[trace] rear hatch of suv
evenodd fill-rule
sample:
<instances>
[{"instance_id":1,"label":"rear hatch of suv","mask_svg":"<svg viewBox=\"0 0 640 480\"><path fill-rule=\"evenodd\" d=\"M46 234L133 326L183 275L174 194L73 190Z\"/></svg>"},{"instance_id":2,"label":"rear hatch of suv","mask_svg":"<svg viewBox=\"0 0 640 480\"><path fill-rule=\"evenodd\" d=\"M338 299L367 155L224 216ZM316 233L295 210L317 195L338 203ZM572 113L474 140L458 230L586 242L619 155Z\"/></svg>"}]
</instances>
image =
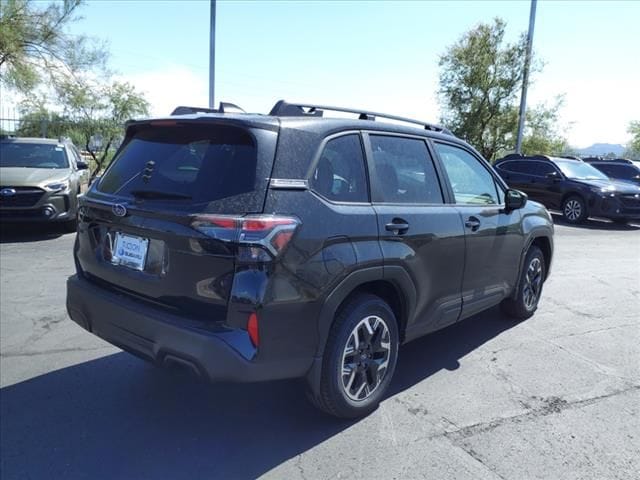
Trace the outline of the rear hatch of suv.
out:
<instances>
[{"instance_id":1,"label":"rear hatch of suv","mask_svg":"<svg viewBox=\"0 0 640 480\"><path fill-rule=\"evenodd\" d=\"M224 320L238 253L239 219L252 217L262 212L276 148L278 125L275 119L245 122L212 116L138 122L130 125L123 143L110 167L82 199L75 255L78 272L92 282L195 320L213 322Z\"/></svg>"}]
</instances>

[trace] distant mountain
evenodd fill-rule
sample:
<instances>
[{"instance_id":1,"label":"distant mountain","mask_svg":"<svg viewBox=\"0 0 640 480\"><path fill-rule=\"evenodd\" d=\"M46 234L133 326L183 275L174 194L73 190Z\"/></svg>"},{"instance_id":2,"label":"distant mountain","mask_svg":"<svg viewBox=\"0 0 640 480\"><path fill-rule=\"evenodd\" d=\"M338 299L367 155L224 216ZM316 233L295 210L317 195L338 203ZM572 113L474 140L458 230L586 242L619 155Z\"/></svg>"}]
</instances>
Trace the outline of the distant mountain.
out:
<instances>
[{"instance_id":1,"label":"distant mountain","mask_svg":"<svg viewBox=\"0 0 640 480\"><path fill-rule=\"evenodd\" d=\"M621 156L625 150L625 146L618 144L600 143L596 143L588 147L581 149L575 149L576 154L584 156L585 155L603 156L612 153L617 156Z\"/></svg>"}]
</instances>

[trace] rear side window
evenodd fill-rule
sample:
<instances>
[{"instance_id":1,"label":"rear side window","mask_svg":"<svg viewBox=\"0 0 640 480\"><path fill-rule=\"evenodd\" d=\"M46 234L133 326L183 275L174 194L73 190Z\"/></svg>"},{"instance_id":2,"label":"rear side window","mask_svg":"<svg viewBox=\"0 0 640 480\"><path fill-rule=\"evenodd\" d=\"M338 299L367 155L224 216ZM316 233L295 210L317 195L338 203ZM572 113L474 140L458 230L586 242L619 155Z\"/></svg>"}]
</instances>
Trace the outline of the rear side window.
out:
<instances>
[{"instance_id":1,"label":"rear side window","mask_svg":"<svg viewBox=\"0 0 640 480\"><path fill-rule=\"evenodd\" d=\"M625 178L630 179L640 175L640 171L634 167L630 165L609 165L597 164L596 167L607 175L611 177L618 178Z\"/></svg>"},{"instance_id":2,"label":"rear side window","mask_svg":"<svg viewBox=\"0 0 640 480\"><path fill-rule=\"evenodd\" d=\"M242 197L255 192L256 186L257 148L251 135L241 128L221 126L184 124L170 127L144 127L129 139L99 183L98 190L104 193L167 201L172 200L198 204L220 201L228 206L231 214L242 209Z\"/></svg>"},{"instance_id":3,"label":"rear side window","mask_svg":"<svg viewBox=\"0 0 640 480\"><path fill-rule=\"evenodd\" d=\"M329 140L326 144L310 181L311 188L319 194L330 200L340 202L368 202L368 194L362 147L359 135L355 134L350 134Z\"/></svg>"},{"instance_id":4,"label":"rear side window","mask_svg":"<svg viewBox=\"0 0 640 480\"><path fill-rule=\"evenodd\" d=\"M369 135L376 172L377 182L379 186L379 194L384 202L397 203L428 204L443 204L443 198L442 193L434 165L424 141L417 139L377 135Z\"/></svg>"},{"instance_id":5,"label":"rear side window","mask_svg":"<svg viewBox=\"0 0 640 480\"><path fill-rule=\"evenodd\" d=\"M502 170L514 173L529 174L533 174L535 169L535 165L530 162L514 161L509 161L499 165Z\"/></svg>"},{"instance_id":6,"label":"rear side window","mask_svg":"<svg viewBox=\"0 0 640 480\"><path fill-rule=\"evenodd\" d=\"M445 168L455 196L456 203L490 205L499 203L498 191L494 178L486 168L480 163L481 161L464 150L454 146L436 143L435 147Z\"/></svg>"}]
</instances>

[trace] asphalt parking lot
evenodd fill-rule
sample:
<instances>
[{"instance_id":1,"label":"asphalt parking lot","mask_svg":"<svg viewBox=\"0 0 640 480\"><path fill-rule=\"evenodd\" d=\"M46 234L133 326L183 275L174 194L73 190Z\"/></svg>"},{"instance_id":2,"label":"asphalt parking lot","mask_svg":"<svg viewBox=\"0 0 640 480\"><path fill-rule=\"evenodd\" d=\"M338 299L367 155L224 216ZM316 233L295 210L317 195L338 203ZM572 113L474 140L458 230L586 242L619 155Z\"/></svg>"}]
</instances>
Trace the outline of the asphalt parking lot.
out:
<instances>
[{"instance_id":1,"label":"asphalt parking lot","mask_svg":"<svg viewBox=\"0 0 640 480\"><path fill-rule=\"evenodd\" d=\"M522 479L545 478L580 479L637 479L640 471L640 227L591 221L583 227L556 225L556 259L537 314L525 323L510 323L496 308L403 347L391 393L374 414L357 422L335 421L309 406L298 381L248 385L206 384L193 378L155 368L97 339L69 320L65 310L65 279L74 271L71 250L74 235L28 228L3 228L0 238L0 473L3 479L32 478L253 478L257 477L317 479L342 478Z\"/></svg>"}]
</instances>

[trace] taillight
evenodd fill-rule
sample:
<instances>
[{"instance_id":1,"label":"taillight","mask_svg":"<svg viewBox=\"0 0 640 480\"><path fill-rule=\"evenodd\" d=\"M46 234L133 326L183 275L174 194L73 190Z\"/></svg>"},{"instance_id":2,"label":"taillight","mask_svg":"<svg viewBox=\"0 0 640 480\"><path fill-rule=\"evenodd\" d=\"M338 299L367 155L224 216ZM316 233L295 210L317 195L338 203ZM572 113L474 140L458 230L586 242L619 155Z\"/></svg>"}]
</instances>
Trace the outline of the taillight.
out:
<instances>
[{"instance_id":1,"label":"taillight","mask_svg":"<svg viewBox=\"0 0 640 480\"><path fill-rule=\"evenodd\" d=\"M298 219L292 217L272 215L250 215L242 217L223 215L214 215L204 214L195 216L191 223L192 227L208 236L222 241L238 243L240 247L238 254L241 260L266 261L279 255L287 246L300 223Z\"/></svg>"},{"instance_id":2,"label":"taillight","mask_svg":"<svg viewBox=\"0 0 640 480\"><path fill-rule=\"evenodd\" d=\"M252 344L256 349L259 344L258 321L258 317L256 313L251 313L248 320L247 327L247 331Z\"/></svg>"}]
</instances>

